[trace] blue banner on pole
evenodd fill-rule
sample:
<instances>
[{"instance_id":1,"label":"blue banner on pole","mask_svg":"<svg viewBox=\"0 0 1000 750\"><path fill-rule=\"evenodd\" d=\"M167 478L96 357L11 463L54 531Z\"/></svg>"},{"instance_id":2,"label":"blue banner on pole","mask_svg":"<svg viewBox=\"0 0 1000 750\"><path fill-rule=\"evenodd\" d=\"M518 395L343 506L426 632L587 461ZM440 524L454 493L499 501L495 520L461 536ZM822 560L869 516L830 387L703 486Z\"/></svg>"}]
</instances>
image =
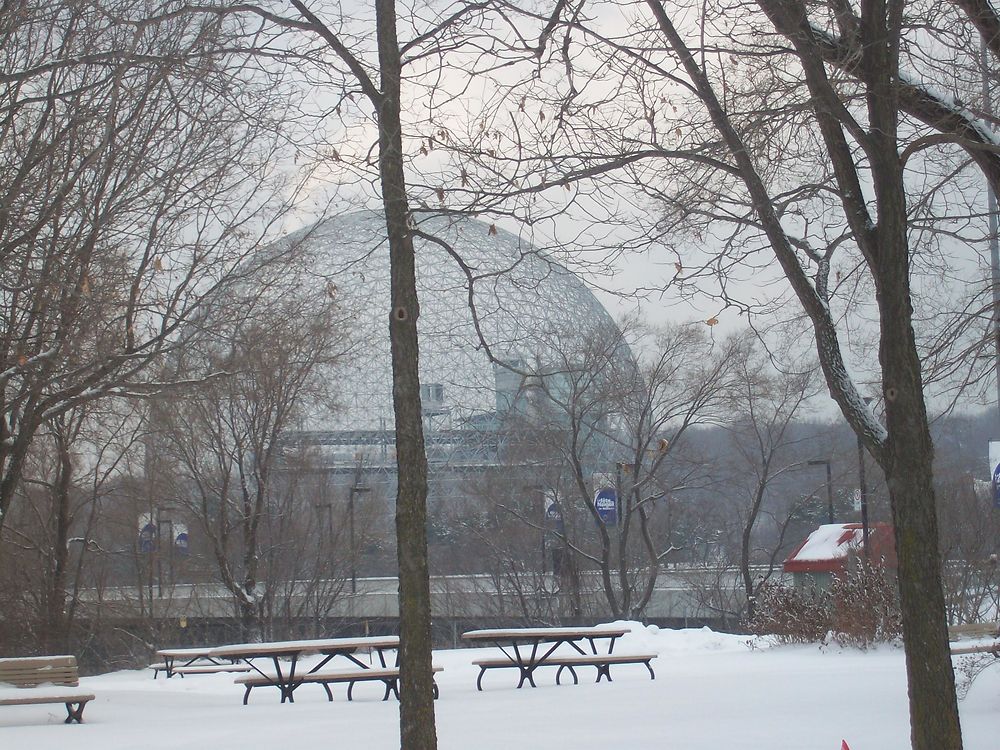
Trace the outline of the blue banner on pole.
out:
<instances>
[{"instance_id":1,"label":"blue banner on pole","mask_svg":"<svg viewBox=\"0 0 1000 750\"><path fill-rule=\"evenodd\" d=\"M998 464L994 470L992 478L992 488L993 504L996 509L1000 509L1000 464Z\"/></svg>"},{"instance_id":2,"label":"blue banner on pole","mask_svg":"<svg viewBox=\"0 0 1000 750\"><path fill-rule=\"evenodd\" d=\"M602 522L606 526L615 526L617 523L617 495L615 487L599 488L595 493L594 506Z\"/></svg>"},{"instance_id":3,"label":"blue banner on pole","mask_svg":"<svg viewBox=\"0 0 1000 750\"><path fill-rule=\"evenodd\" d=\"M546 493L545 498L545 517L546 521L555 522L562 522L563 516L561 507L555 497L554 493Z\"/></svg>"},{"instance_id":4,"label":"blue banner on pole","mask_svg":"<svg viewBox=\"0 0 1000 750\"><path fill-rule=\"evenodd\" d=\"M157 530L155 524L151 523L146 523L140 530L138 540L138 548L140 553L148 554L153 552L156 547Z\"/></svg>"},{"instance_id":5,"label":"blue banner on pole","mask_svg":"<svg viewBox=\"0 0 1000 750\"><path fill-rule=\"evenodd\" d=\"M1000 441L991 440L988 445L989 469L991 477L991 489L992 501L995 509L1000 509Z\"/></svg>"}]
</instances>

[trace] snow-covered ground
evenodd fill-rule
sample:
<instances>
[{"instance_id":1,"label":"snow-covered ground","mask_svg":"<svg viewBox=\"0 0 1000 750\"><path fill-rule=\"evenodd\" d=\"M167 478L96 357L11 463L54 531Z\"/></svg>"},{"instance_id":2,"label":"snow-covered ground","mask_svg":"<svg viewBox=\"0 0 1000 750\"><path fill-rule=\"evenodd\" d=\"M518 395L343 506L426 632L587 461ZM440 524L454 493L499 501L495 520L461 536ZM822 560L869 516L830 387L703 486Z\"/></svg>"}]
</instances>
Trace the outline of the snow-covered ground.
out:
<instances>
[{"instance_id":1,"label":"snow-covered ground","mask_svg":"<svg viewBox=\"0 0 1000 750\"><path fill-rule=\"evenodd\" d=\"M581 669L581 685L554 686L554 669L535 675L540 687L516 690L516 675L510 670L490 671L484 679L484 692L476 692L474 658L496 653L492 648L436 651L441 697L436 705L439 747L450 750L560 750L640 750L839 750L844 739L852 750L906 750L909 746L903 650L889 647L866 652L809 646L748 647L746 638L700 630L658 630L629 622L632 632L616 645L616 653L657 651L655 682L641 665L613 667L614 683L592 684L593 669ZM227 674L153 680L151 671L124 671L83 679L80 683L98 697L86 708L84 725L65 726L62 705L0 707L0 750L41 750L71 747L77 750L145 750L185 748L219 750L338 748L344 750L395 750L398 746L398 703L380 701L382 688L375 684L357 685L353 702L347 703L344 686L334 686L335 701L329 704L321 687L305 685L296 692L296 703L280 705L276 690L255 689L248 706L241 705L242 691ZM967 750L997 750L1000 713L1000 663L980 675L960 707Z\"/></svg>"}]
</instances>

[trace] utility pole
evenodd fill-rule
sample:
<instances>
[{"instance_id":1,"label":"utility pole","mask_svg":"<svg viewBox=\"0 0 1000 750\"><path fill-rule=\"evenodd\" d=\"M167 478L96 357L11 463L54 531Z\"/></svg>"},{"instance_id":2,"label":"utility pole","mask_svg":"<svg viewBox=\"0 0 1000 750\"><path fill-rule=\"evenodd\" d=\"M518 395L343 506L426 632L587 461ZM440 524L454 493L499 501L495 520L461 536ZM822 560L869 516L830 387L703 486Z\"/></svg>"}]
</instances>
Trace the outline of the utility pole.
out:
<instances>
[{"instance_id":1,"label":"utility pole","mask_svg":"<svg viewBox=\"0 0 1000 750\"><path fill-rule=\"evenodd\" d=\"M807 462L808 465L813 466L825 465L826 469L827 502L828 506L828 523L834 524L834 506L832 488L832 474L831 461L828 459L814 459Z\"/></svg>"},{"instance_id":2,"label":"utility pole","mask_svg":"<svg viewBox=\"0 0 1000 750\"><path fill-rule=\"evenodd\" d=\"M355 524L355 496L367 492L370 488L360 484L363 471L363 455L359 455L354 474L352 485L349 490L348 509L349 540L351 585L351 594L357 594L357 554Z\"/></svg>"},{"instance_id":3,"label":"utility pole","mask_svg":"<svg viewBox=\"0 0 1000 750\"><path fill-rule=\"evenodd\" d=\"M998 239L997 198L991 183L987 180L988 223L991 264L993 334L995 353L995 371L998 417L998 429L1000 429L1000 243ZM981 37L980 55L983 101L983 108L987 115L992 114L992 101L988 65L988 54L985 37Z\"/></svg>"},{"instance_id":4,"label":"utility pole","mask_svg":"<svg viewBox=\"0 0 1000 750\"><path fill-rule=\"evenodd\" d=\"M859 469L859 480L860 506L863 536L862 540L863 554L867 560L869 557L869 535L870 531L868 511L865 458L864 453L864 446L861 435L858 433L857 440ZM870 396L863 399L866 407L870 406L873 399Z\"/></svg>"}]
</instances>

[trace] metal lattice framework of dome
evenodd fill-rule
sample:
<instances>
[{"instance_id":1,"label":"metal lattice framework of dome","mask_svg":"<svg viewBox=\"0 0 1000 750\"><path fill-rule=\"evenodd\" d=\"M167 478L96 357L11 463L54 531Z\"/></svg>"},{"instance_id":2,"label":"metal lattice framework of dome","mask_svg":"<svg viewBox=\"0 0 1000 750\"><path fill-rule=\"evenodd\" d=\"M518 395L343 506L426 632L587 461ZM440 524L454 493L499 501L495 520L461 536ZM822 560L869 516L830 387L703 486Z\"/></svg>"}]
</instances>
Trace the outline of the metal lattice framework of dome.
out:
<instances>
[{"instance_id":1,"label":"metal lattice framework of dome","mask_svg":"<svg viewBox=\"0 0 1000 750\"><path fill-rule=\"evenodd\" d=\"M416 220L420 233L434 236L453 248L478 280L473 287L479 330L495 355L530 370L562 358L602 330L617 330L611 317L580 278L515 235L475 219L418 215ZM338 369L336 398L340 406L331 419L324 419L323 429L341 431L392 430L391 358L388 331L390 272L384 216L378 211L361 211L326 219L289 235L280 244L297 243L309 255L311 267L334 287L338 301L353 319L349 335L354 344L347 361ZM469 276L440 244L417 237L414 241L419 299L420 368L425 414L431 416L435 429L465 429L502 411L502 376L483 351L469 304Z\"/></svg>"}]
</instances>

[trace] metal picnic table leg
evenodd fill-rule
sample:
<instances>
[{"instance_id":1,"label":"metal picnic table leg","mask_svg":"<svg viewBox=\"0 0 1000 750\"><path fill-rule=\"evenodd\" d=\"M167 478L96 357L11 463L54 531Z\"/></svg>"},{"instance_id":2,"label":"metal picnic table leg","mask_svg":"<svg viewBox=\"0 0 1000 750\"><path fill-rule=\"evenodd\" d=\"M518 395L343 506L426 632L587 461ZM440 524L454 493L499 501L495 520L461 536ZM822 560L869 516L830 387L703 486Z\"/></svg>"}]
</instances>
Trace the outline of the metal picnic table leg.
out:
<instances>
[{"instance_id":1,"label":"metal picnic table leg","mask_svg":"<svg viewBox=\"0 0 1000 750\"><path fill-rule=\"evenodd\" d=\"M574 680L574 684L579 684L578 677L575 670L572 666L563 664L559 666L556 675L556 684L561 686L561 675L564 669L569 671L572 676Z\"/></svg>"},{"instance_id":2,"label":"metal picnic table leg","mask_svg":"<svg viewBox=\"0 0 1000 750\"><path fill-rule=\"evenodd\" d=\"M533 687L537 687L533 679L533 672L537 664L536 660L538 645L537 641L533 644L530 657L527 664L524 663L516 643L512 644L516 656L520 674L520 679L517 687L520 689L526 680Z\"/></svg>"},{"instance_id":3,"label":"metal picnic table leg","mask_svg":"<svg viewBox=\"0 0 1000 750\"><path fill-rule=\"evenodd\" d=\"M287 680L282 673L278 656L274 656L273 659L278 680L278 686L281 693L281 703L287 702L294 703L293 693L296 686L294 682L296 663L297 665L297 654L291 655L291 663Z\"/></svg>"},{"instance_id":4,"label":"metal picnic table leg","mask_svg":"<svg viewBox=\"0 0 1000 750\"><path fill-rule=\"evenodd\" d=\"M526 681L533 687L537 687L533 680L532 674L535 667L519 665L520 677L517 688L521 688Z\"/></svg>"}]
</instances>

